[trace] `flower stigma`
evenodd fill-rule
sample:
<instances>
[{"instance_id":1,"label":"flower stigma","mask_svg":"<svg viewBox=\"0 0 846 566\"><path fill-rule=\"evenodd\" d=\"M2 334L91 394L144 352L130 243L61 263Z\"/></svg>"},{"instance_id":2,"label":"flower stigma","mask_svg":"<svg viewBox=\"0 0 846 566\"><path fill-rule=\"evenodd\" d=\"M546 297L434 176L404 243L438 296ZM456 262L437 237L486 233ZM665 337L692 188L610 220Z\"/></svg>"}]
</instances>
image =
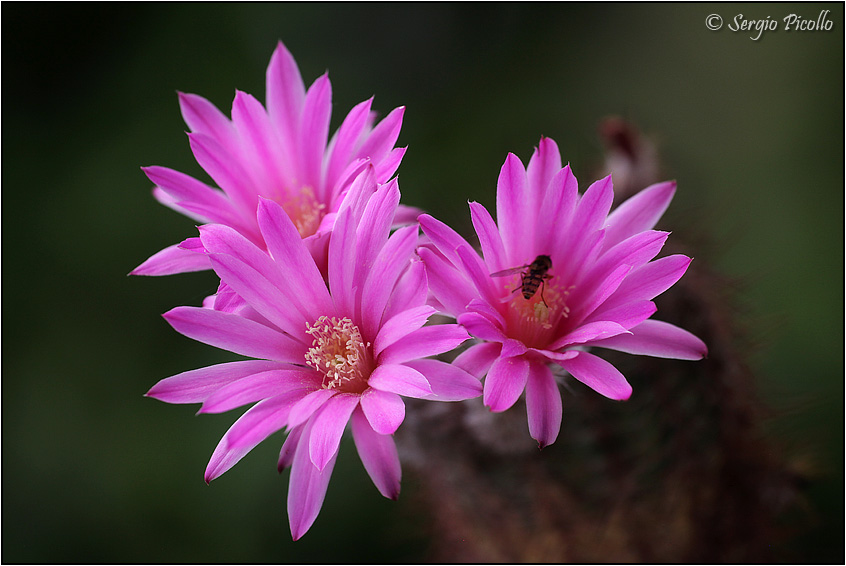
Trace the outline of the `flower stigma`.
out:
<instances>
[{"instance_id":1,"label":"flower stigma","mask_svg":"<svg viewBox=\"0 0 846 566\"><path fill-rule=\"evenodd\" d=\"M561 285L558 276L553 276L542 284L530 299L525 299L520 292L520 281L515 292L513 290L507 303L506 317L509 329L515 329L511 337L518 339L530 347L543 347L552 337L556 328L561 320L568 318L570 310L566 302L574 286L570 286L565 288Z\"/></svg>"},{"instance_id":2,"label":"flower stigma","mask_svg":"<svg viewBox=\"0 0 846 566\"><path fill-rule=\"evenodd\" d=\"M312 325L307 324L306 333L314 337L311 348L305 354L306 364L324 375L322 385L323 389L335 389L350 393L361 393L367 386L367 381L372 370L372 358L370 354L370 342L365 343L358 327L347 317L341 318L322 316Z\"/></svg>"}]
</instances>

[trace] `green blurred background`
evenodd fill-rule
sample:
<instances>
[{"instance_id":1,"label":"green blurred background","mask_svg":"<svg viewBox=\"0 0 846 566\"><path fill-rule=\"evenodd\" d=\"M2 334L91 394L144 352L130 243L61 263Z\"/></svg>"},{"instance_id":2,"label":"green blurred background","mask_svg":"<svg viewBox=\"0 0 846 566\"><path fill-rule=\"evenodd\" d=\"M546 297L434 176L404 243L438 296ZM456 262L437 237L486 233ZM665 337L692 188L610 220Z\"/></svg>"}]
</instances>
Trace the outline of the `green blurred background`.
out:
<instances>
[{"instance_id":1,"label":"green blurred background","mask_svg":"<svg viewBox=\"0 0 846 566\"><path fill-rule=\"evenodd\" d=\"M126 277L126 273L158 249L194 234L193 223L155 203L140 165L163 165L206 178L190 153L175 91L200 93L228 113L236 87L264 99L264 71L278 39L284 41L297 60L307 85L328 68L333 86L333 130L352 105L375 94L374 107L384 113L401 104L407 107L400 143L410 147L399 172L404 202L426 209L468 234L467 199L493 206L497 174L508 150L527 161L541 134L554 138L582 183L592 180L603 156L596 128L600 119L613 113L632 120L657 142L667 177L678 179L679 189L666 221L679 238L706 236L711 242L695 255L737 282L740 324L758 346L748 357L759 378L758 390L774 411L766 424L777 448L808 462L813 522L791 545L808 561L843 562L844 9L842 4L698 4L688 5L430 4L4 4L2 8L2 326L2 562L325 562L421 560L429 540L413 505L414 481L406 481L398 504L379 497L346 439L320 518L302 541L291 543L285 509L287 477L274 471L281 437L276 434L208 488L201 479L208 457L236 414L193 416L196 407L166 405L141 395L164 376L229 359L228 355L177 335L158 315L178 304L197 304L216 288L214 275L203 273L152 279ZM782 19L792 12L813 20L826 8L834 29L826 32L767 32L756 42L746 33L706 29L706 16Z\"/></svg>"}]
</instances>

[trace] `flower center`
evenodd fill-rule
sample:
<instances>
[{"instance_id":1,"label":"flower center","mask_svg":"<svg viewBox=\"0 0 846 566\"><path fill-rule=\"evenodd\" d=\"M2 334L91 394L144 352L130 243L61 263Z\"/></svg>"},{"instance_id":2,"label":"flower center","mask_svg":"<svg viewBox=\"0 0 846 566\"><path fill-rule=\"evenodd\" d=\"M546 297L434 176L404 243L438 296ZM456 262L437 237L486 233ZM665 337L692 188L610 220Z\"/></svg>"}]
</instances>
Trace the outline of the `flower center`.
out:
<instances>
[{"instance_id":1,"label":"flower center","mask_svg":"<svg viewBox=\"0 0 846 566\"><path fill-rule=\"evenodd\" d=\"M372 358L369 351L370 343L365 343L359 329L350 319L321 316L313 325L307 325L306 332L314 337L312 346L305 355L306 364L324 375L322 386L326 389L337 389L344 392L361 393L367 386L367 381L372 369Z\"/></svg>"},{"instance_id":2,"label":"flower center","mask_svg":"<svg viewBox=\"0 0 846 566\"><path fill-rule=\"evenodd\" d=\"M568 317L570 310L566 302L574 286L565 287L556 275L543 282L529 299L525 299L520 291L521 281L517 280L516 285L510 285L505 288L512 292L506 304L507 308L506 318L511 337L519 340L529 347L544 347L554 335L554 330L561 320Z\"/></svg>"},{"instance_id":3,"label":"flower center","mask_svg":"<svg viewBox=\"0 0 846 566\"><path fill-rule=\"evenodd\" d=\"M310 236L316 232L325 213L326 207L324 203L318 202L313 189L309 186L303 186L297 191L289 191L280 200L281 205L303 238Z\"/></svg>"}]
</instances>

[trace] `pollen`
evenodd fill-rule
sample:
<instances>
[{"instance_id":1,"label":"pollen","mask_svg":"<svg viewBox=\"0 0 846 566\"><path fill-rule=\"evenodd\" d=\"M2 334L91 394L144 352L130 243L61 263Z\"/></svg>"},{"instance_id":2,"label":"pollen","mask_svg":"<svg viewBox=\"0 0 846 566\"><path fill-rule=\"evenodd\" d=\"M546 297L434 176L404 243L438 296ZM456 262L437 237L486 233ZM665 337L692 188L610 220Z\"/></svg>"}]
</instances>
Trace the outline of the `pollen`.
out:
<instances>
[{"instance_id":1,"label":"pollen","mask_svg":"<svg viewBox=\"0 0 846 566\"><path fill-rule=\"evenodd\" d=\"M326 205L317 200L314 190L309 186L303 186L297 191L289 191L279 202L303 238L313 235L317 230L326 212Z\"/></svg>"},{"instance_id":2,"label":"pollen","mask_svg":"<svg viewBox=\"0 0 846 566\"><path fill-rule=\"evenodd\" d=\"M323 374L322 388L327 389L337 389L344 392L361 392L366 388L368 379L372 369L372 357L370 353L370 343L363 340L360 330L348 317L341 318L322 316L313 324L307 324L306 333L314 337L311 348L305 354L306 364Z\"/></svg>"},{"instance_id":3,"label":"pollen","mask_svg":"<svg viewBox=\"0 0 846 566\"><path fill-rule=\"evenodd\" d=\"M506 315L509 327L515 330L515 336L529 346L539 346L545 344L554 333L555 329L562 320L568 318L570 310L567 304L567 300L574 286L565 287L559 282L558 277L554 277L544 282L543 291L539 289L528 301L518 292L513 292L507 303L508 307Z\"/></svg>"}]
</instances>

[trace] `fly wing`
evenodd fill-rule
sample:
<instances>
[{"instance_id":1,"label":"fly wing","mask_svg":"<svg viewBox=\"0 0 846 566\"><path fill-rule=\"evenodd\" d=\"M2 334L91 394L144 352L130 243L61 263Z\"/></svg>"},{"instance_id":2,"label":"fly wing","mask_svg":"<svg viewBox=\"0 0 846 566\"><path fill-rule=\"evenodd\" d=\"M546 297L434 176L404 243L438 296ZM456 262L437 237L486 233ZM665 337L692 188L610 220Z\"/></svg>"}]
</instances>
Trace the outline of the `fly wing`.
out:
<instances>
[{"instance_id":1,"label":"fly wing","mask_svg":"<svg viewBox=\"0 0 846 566\"><path fill-rule=\"evenodd\" d=\"M530 266L526 265L522 266L514 267L496 272L490 274L490 277L501 277L510 275L518 273Z\"/></svg>"}]
</instances>

